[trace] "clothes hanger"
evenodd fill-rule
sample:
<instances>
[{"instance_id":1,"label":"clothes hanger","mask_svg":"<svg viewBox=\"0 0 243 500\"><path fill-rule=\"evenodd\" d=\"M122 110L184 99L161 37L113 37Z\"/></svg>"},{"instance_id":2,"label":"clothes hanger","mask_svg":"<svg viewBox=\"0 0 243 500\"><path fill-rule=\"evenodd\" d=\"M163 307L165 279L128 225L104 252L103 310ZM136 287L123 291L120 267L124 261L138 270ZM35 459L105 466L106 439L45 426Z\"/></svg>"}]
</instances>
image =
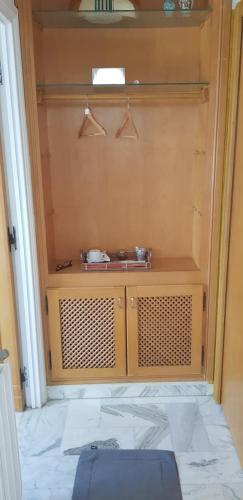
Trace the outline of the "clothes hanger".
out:
<instances>
[{"instance_id":1,"label":"clothes hanger","mask_svg":"<svg viewBox=\"0 0 243 500\"><path fill-rule=\"evenodd\" d=\"M82 123L79 131L78 138L85 137L102 136L106 136L107 134L106 130L105 129L95 118L87 102L84 109L84 115ZM96 131L97 132L89 132L85 133L85 128L90 124L93 126Z\"/></svg>"},{"instance_id":2,"label":"clothes hanger","mask_svg":"<svg viewBox=\"0 0 243 500\"><path fill-rule=\"evenodd\" d=\"M81 4L80 0L70 0L69 9L70 10L76 10L78 11L80 6L80 2Z\"/></svg>"},{"instance_id":3,"label":"clothes hanger","mask_svg":"<svg viewBox=\"0 0 243 500\"><path fill-rule=\"evenodd\" d=\"M120 127L117 131L116 134L116 138L121 138L136 139L140 138L135 124L132 116L129 99L128 98L127 104L127 108L124 115L122 123ZM127 128L127 132L125 132L126 130Z\"/></svg>"}]
</instances>

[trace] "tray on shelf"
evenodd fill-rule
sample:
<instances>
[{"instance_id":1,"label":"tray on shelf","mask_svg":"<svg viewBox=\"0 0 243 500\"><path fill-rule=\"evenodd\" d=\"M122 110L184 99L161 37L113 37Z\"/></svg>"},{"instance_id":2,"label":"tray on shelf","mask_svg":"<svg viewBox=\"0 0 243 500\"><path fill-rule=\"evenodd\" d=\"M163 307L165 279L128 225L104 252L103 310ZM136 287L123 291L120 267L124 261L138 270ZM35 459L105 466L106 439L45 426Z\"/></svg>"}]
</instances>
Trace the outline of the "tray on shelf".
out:
<instances>
[{"instance_id":1,"label":"tray on shelf","mask_svg":"<svg viewBox=\"0 0 243 500\"><path fill-rule=\"evenodd\" d=\"M152 253L151 249L146 249L145 260L138 262L135 250L125 250L125 257L122 261L118 256L119 251L115 252L106 252L110 258L110 262L90 263L87 262L87 252L82 249L80 254L81 262L81 271L122 271L149 270L152 266L151 261Z\"/></svg>"}]
</instances>

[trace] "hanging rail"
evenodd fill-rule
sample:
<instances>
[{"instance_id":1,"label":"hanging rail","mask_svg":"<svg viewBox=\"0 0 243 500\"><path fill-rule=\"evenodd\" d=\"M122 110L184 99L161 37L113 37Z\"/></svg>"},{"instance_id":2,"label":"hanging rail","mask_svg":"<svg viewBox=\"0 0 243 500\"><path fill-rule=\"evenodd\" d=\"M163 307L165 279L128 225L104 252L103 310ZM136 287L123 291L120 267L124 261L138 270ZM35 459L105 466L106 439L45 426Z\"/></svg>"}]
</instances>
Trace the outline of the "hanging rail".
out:
<instances>
[{"instance_id":1,"label":"hanging rail","mask_svg":"<svg viewBox=\"0 0 243 500\"><path fill-rule=\"evenodd\" d=\"M139 92L128 90L121 92L102 92L104 93L86 92L74 93L48 92L48 90L40 89L37 90L37 98L38 104L42 104L45 102L68 102L66 103L84 102L88 100L90 102L120 102L127 101L127 99L132 102L137 102L166 101L170 100L175 101L179 100L184 101L196 101L202 103L207 102L209 97L209 90L207 86L198 86L192 87L192 85L188 85L188 88L180 88L176 85L173 87L166 87L159 90L155 89L154 90Z\"/></svg>"}]
</instances>

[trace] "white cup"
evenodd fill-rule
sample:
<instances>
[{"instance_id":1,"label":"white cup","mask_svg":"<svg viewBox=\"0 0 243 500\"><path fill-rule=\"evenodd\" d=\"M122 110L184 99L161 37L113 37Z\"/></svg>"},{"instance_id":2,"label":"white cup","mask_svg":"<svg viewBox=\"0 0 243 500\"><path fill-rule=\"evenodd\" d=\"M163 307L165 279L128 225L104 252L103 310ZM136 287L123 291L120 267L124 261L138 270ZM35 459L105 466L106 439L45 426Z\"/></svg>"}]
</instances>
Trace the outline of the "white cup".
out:
<instances>
[{"instance_id":1,"label":"white cup","mask_svg":"<svg viewBox=\"0 0 243 500\"><path fill-rule=\"evenodd\" d=\"M96 249L92 249L87 252L87 259L88 263L96 263L105 262L109 262L110 260L108 256L105 251L103 251Z\"/></svg>"},{"instance_id":2,"label":"white cup","mask_svg":"<svg viewBox=\"0 0 243 500\"><path fill-rule=\"evenodd\" d=\"M189 10L193 9L194 0L179 0L179 6L181 10Z\"/></svg>"}]
</instances>

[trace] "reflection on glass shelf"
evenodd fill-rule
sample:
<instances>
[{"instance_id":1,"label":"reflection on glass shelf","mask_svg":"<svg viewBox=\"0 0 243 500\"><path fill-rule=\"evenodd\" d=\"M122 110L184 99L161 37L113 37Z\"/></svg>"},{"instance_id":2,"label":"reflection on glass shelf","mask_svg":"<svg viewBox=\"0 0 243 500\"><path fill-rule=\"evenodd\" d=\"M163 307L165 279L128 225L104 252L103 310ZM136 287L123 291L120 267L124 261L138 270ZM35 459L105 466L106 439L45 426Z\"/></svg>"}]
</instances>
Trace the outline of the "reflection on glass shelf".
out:
<instances>
[{"instance_id":1,"label":"reflection on glass shelf","mask_svg":"<svg viewBox=\"0 0 243 500\"><path fill-rule=\"evenodd\" d=\"M33 11L33 17L35 21L45 28L124 28L143 28L182 27L194 27L202 25L207 18L210 12L208 9L181 10L177 9L172 11L153 9L155 10L117 11L102 11L98 12L92 11Z\"/></svg>"},{"instance_id":2,"label":"reflection on glass shelf","mask_svg":"<svg viewBox=\"0 0 243 500\"><path fill-rule=\"evenodd\" d=\"M45 91L52 92L60 91L69 93L78 91L83 92L95 92L120 91L118 92L133 90L136 92L145 92L147 88L147 90L156 90L156 89L160 91L172 89L179 90L186 89L184 90L197 89L204 88L209 86L209 82L143 82L135 83L131 82L123 85L117 84L110 85L106 84L102 85L96 85L84 83L37 83L37 89Z\"/></svg>"},{"instance_id":3,"label":"reflection on glass shelf","mask_svg":"<svg viewBox=\"0 0 243 500\"><path fill-rule=\"evenodd\" d=\"M151 100L163 98L192 99L198 100L203 102L207 101L209 84L208 82L163 82L146 83L128 83L124 85L99 85L72 83L49 84L39 83L37 86L38 99L40 104L44 100L83 100L87 99L92 100L120 100L129 98L140 100L146 99Z\"/></svg>"}]
</instances>

